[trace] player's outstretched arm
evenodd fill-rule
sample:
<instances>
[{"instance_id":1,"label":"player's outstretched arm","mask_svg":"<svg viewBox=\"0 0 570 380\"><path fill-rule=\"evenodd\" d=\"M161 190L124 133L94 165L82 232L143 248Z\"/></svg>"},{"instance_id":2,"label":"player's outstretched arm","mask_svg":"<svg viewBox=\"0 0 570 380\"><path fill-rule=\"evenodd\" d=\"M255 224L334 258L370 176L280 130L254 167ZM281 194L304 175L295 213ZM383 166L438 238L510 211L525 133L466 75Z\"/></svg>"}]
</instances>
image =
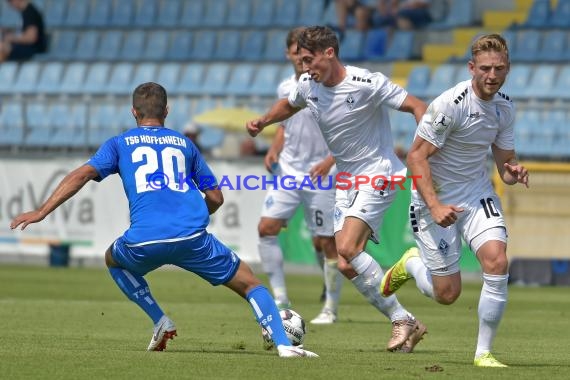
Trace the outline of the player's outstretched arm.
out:
<instances>
[{"instance_id":1,"label":"player's outstretched arm","mask_svg":"<svg viewBox=\"0 0 570 380\"><path fill-rule=\"evenodd\" d=\"M518 183L524 184L528 189L529 185L529 172L524 166L519 163L514 150L504 150L499 148L493 144L492 149L493 154L498 171L503 182L506 184L512 185Z\"/></svg>"},{"instance_id":2,"label":"player's outstretched arm","mask_svg":"<svg viewBox=\"0 0 570 380\"><path fill-rule=\"evenodd\" d=\"M257 136L266 126L285 120L292 116L301 109L300 108L296 108L290 105L289 101L285 98L277 101L270 109L266 114L259 118L246 123L246 128L249 134L253 137Z\"/></svg>"},{"instance_id":3,"label":"player's outstretched arm","mask_svg":"<svg viewBox=\"0 0 570 380\"><path fill-rule=\"evenodd\" d=\"M419 123L427 108L427 104L420 99L410 94L408 94L401 105L399 109L400 111L407 112L413 114L417 123Z\"/></svg>"},{"instance_id":4,"label":"player's outstretched arm","mask_svg":"<svg viewBox=\"0 0 570 380\"><path fill-rule=\"evenodd\" d=\"M19 215L12 220L10 227L14 229L21 225L21 230L25 229L28 224L40 222L42 220L54 210L67 200L77 193L85 184L99 175L93 166L86 164L74 170L68 174L64 178L59 184L47 200L36 210L24 213Z\"/></svg>"}]
</instances>

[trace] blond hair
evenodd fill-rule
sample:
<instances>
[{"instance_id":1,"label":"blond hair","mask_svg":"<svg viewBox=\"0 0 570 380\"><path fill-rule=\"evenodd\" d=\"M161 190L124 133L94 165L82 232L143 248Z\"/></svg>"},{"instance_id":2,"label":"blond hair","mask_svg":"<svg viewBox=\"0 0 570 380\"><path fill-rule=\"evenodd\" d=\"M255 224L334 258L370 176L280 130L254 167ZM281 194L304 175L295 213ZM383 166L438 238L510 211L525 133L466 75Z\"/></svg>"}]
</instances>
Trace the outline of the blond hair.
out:
<instances>
[{"instance_id":1,"label":"blond hair","mask_svg":"<svg viewBox=\"0 0 570 380\"><path fill-rule=\"evenodd\" d=\"M493 51L498 52L504 52L509 59L509 52L506 40L502 36L498 34L489 34L478 37L473 43L471 49L471 54L473 59L477 54L483 52Z\"/></svg>"}]
</instances>

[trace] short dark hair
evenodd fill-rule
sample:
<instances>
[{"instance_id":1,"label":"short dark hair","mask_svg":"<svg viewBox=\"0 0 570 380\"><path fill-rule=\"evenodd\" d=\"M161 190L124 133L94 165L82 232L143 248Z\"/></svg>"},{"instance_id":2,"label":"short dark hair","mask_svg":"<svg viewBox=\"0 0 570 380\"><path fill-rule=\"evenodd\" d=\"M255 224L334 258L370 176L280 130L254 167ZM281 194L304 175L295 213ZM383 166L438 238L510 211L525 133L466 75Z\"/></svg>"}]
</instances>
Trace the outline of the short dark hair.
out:
<instances>
[{"instance_id":1,"label":"short dark hair","mask_svg":"<svg viewBox=\"0 0 570 380\"><path fill-rule=\"evenodd\" d=\"M158 84L153 82L148 82L139 85L133 92L132 105L135 110L136 110L138 118L153 118L164 119L166 114L167 100L167 94L165 88Z\"/></svg>"},{"instance_id":2,"label":"short dark hair","mask_svg":"<svg viewBox=\"0 0 570 380\"><path fill-rule=\"evenodd\" d=\"M299 38L306 28L304 27L298 27L290 30L287 35L286 40L286 45L289 49L292 45L297 43Z\"/></svg>"},{"instance_id":3,"label":"short dark hair","mask_svg":"<svg viewBox=\"0 0 570 380\"><path fill-rule=\"evenodd\" d=\"M313 54L316 52L324 52L327 48L332 47L334 50L337 57L339 56L339 42L336 33L331 29L325 26L312 26L306 28L299 37L297 42L298 44L298 49L304 48Z\"/></svg>"}]
</instances>

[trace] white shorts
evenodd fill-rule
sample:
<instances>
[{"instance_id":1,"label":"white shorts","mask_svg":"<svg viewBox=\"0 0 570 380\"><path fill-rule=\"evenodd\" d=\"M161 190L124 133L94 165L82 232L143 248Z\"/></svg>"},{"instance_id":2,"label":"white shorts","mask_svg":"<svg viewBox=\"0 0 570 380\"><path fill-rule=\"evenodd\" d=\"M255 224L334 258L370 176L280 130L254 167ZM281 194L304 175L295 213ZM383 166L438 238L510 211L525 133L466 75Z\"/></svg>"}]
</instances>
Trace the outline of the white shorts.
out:
<instances>
[{"instance_id":1,"label":"white shorts","mask_svg":"<svg viewBox=\"0 0 570 380\"><path fill-rule=\"evenodd\" d=\"M334 236L333 225L333 214L335 199L335 187L330 185L330 189L319 189L317 186L315 190L307 189L298 190L274 189L270 189L266 194L261 214L262 217L285 220L289 220L294 214L298 206L302 205L307 226L313 236Z\"/></svg>"},{"instance_id":2,"label":"white shorts","mask_svg":"<svg viewBox=\"0 0 570 380\"><path fill-rule=\"evenodd\" d=\"M375 189L371 186L360 185L358 191L352 186L348 190L341 189L337 189L336 194L336 200L334 218L334 233L342 230L344 223L346 217L355 217L365 222L371 228L371 235L369 239L376 243L379 243L379 232L382 225L384 215L386 211L394 201L399 187L386 186L384 190ZM383 187L379 185L376 187Z\"/></svg>"},{"instance_id":3,"label":"white shorts","mask_svg":"<svg viewBox=\"0 0 570 380\"><path fill-rule=\"evenodd\" d=\"M463 239L475 253L484 242L479 239L474 247L474 239L486 231L499 227L497 233L489 234L488 239L506 241L506 227L500 200L493 191L473 198L468 203L457 205L465 209L459 214L456 222L445 229L434 222L429 211L425 206L412 203L410 207L410 221L417 245L420 249L423 262L433 275L445 276L459 272L459 263L461 252L461 239Z\"/></svg>"}]
</instances>

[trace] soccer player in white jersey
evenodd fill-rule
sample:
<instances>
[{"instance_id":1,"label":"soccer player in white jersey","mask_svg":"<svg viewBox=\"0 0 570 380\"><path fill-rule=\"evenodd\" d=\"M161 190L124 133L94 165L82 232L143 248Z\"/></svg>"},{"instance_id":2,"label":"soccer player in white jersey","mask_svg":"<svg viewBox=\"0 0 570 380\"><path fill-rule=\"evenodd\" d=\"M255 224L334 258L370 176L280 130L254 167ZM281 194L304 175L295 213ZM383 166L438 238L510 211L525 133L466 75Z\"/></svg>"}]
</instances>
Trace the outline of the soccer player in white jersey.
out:
<instances>
[{"instance_id":1,"label":"soccer player in white jersey","mask_svg":"<svg viewBox=\"0 0 570 380\"><path fill-rule=\"evenodd\" d=\"M347 173L352 181L352 186L337 186L335 205L334 225L336 246L339 257L339 268L353 283L358 290L366 299L392 322L392 337L386 346L389 351L400 350L410 352L426 332L426 327L403 308L395 297L382 298L379 287L383 272L378 263L364 250L368 239L378 242L376 234L380 228L384 214L394 199L398 188L388 181L396 175L406 176L406 168L394 153L388 108L412 113L418 122L426 109L425 103L410 94L380 73L372 73L365 69L343 65L339 57L339 46L336 34L329 28L321 26L307 27L297 42L305 73L301 76L297 87L288 98L277 101L264 116L245 124L250 135L255 136L267 125L287 119L303 108L308 108L318 125L331 152L335 158L338 171ZM387 180L356 184L356 175L363 179L383 176Z\"/></svg>"},{"instance_id":2,"label":"soccer player in white jersey","mask_svg":"<svg viewBox=\"0 0 570 380\"><path fill-rule=\"evenodd\" d=\"M472 79L459 83L436 98L430 105L418 126L415 139L408 155L408 166L416 178L417 191L413 191L410 209L411 224L420 252L413 247L387 272L382 281L382 293L389 297L409 278L414 277L421 292L443 304L451 304L459 297L461 290L461 278L459 264L462 238L467 242L481 264L483 275L483 285L478 306L479 330L474 365L481 367L506 367L491 355L492 344L507 301L508 263L506 254L507 234L500 201L492 186L486 167L487 156L490 146L501 180L508 185L521 183L528 187L528 170L518 162L515 152L513 128L514 108L508 96L498 91L505 81L510 68L508 48L504 39L500 35L492 34L479 37L472 45L472 57L468 64Z\"/></svg>"},{"instance_id":3,"label":"soccer player in white jersey","mask_svg":"<svg viewBox=\"0 0 570 380\"><path fill-rule=\"evenodd\" d=\"M291 186L295 183L295 189L271 188L266 195L258 228L260 241L259 252L263 268L268 277L276 303L281 308L290 307L290 301L287 294L283 265L283 254L280 248L277 236L280 230L293 215L299 205L303 205L306 224L311 233L314 246L318 256L324 255L325 302L321 313L310 322L314 324L331 324L336 322L339 296L343 278L337 270L337 255L333 229L333 209L335 193L333 178L336 173L333 158L309 110L303 110L282 123L265 158L265 165L268 170L281 178L287 178ZM280 99L288 97L289 93L295 89L302 72L302 63L297 52L297 39L304 29L300 27L291 30L286 37L286 55L294 68L295 73L280 83L277 92ZM329 178L319 184L315 180L319 178Z\"/></svg>"}]
</instances>

